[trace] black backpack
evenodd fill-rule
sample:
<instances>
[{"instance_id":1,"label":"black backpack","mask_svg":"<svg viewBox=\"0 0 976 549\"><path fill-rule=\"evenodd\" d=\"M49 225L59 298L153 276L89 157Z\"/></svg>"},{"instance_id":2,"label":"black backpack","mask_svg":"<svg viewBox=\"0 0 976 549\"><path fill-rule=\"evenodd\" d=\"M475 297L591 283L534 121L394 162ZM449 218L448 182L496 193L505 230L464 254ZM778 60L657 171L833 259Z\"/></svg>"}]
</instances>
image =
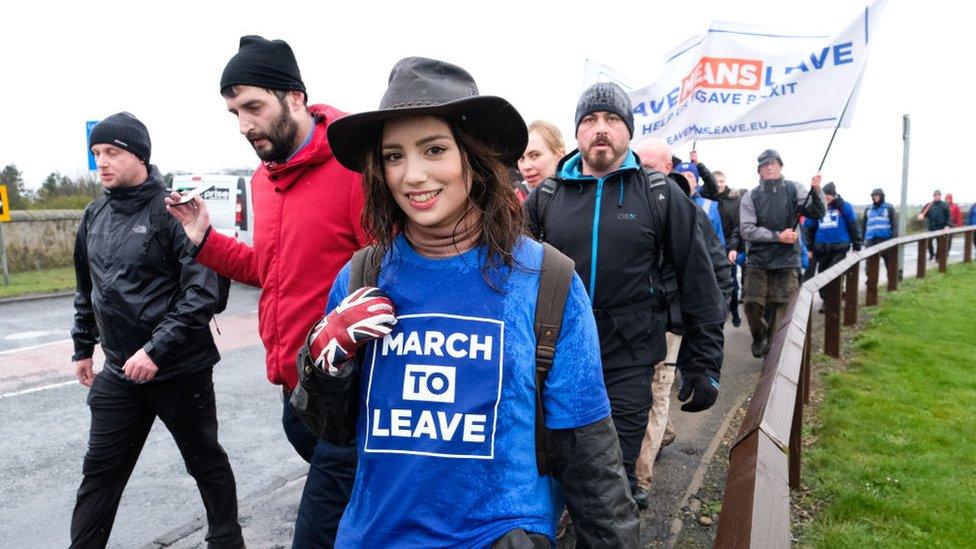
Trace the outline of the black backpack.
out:
<instances>
[{"instance_id":1,"label":"black backpack","mask_svg":"<svg viewBox=\"0 0 976 549\"><path fill-rule=\"evenodd\" d=\"M151 203L150 222L148 229L152 237L161 248L165 259L173 264L178 272L182 269L178 254L174 250L166 225L171 222L171 215L165 210L165 203L161 200L152 199ZM214 311L215 315L224 312L228 302L231 280L227 277L218 274L218 298ZM94 220L107 205L107 198L103 196L95 200L90 206L91 214L86 217L85 226L86 237Z\"/></svg>"},{"instance_id":2,"label":"black backpack","mask_svg":"<svg viewBox=\"0 0 976 549\"><path fill-rule=\"evenodd\" d=\"M534 324L536 338L535 397L536 416L535 425L536 461L539 475L549 474L547 455L550 435L545 426L542 390L554 360L556 343L560 333L565 303L575 270L573 261L548 244L543 243L543 257ZM328 388L315 381L311 363L307 358L307 350L303 347L298 360L299 383L289 401L314 434L335 444L344 444L353 439L358 407L358 374L332 380ZM367 246L354 254L351 260L350 271L349 294L364 286L376 286L382 258L378 254L378 246ZM331 397L333 402L323 402Z\"/></svg>"}]
</instances>

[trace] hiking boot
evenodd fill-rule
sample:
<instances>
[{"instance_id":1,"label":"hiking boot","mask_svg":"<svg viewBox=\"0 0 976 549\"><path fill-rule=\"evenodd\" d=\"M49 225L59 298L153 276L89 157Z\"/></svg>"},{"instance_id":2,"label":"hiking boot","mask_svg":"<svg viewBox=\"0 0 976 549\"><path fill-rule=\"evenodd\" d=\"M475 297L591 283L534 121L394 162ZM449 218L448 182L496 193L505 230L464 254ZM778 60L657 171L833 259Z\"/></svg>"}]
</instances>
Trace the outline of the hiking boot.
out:
<instances>
[{"instance_id":1,"label":"hiking boot","mask_svg":"<svg viewBox=\"0 0 976 549\"><path fill-rule=\"evenodd\" d=\"M667 446L671 444L675 440L676 436L674 432L666 430L663 436L662 435L662 440L660 446L662 448Z\"/></svg>"},{"instance_id":2,"label":"hiking boot","mask_svg":"<svg viewBox=\"0 0 976 549\"><path fill-rule=\"evenodd\" d=\"M649 506L649 489L638 487L634 494L634 499L637 505L639 510L646 510Z\"/></svg>"},{"instance_id":3,"label":"hiking boot","mask_svg":"<svg viewBox=\"0 0 976 549\"><path fill-rule=\"evenodd\" d=\"M763 351L765 347L764 343L765 338L761 338L757 339L753 337L751 348L752 355L756 358L761 358L763 355Z\"/></svg>"}]
</instances>

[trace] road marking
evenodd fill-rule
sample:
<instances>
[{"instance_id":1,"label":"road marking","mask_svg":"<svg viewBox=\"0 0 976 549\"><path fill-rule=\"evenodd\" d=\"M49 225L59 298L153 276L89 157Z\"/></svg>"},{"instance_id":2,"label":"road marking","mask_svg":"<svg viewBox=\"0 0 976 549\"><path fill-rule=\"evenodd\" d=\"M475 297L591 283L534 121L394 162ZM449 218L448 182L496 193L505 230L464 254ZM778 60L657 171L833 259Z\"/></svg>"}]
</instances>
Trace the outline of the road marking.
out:
<instances>
[{"instance_id":1,"label":"road marking","mask_svg":"<svg viewBox=\"0 0 976 549\"><path fill-rule=\"evenodd\" d=\"M0 356L13 353L18 352L35 349L52 345L62 344L72 342L71 338L67 339L60 340L44 343L39 344L0 351Z\"/></svg>"},{"instance_id":2,"label":"road marking","mask_svg":"<svg viewBox=\"0 0 976 549\"><path fill-rule=\"evenodd\" d=\"M10 397L18 396L32 393L54 388L56 388L78 383L77 379L68 381L32 388L10 393L0 394L0 399Z\"/></svg>"},{"instance_id":3,"label":"road marking","mask_svg":"<svg viewBox=\"0 0 976 549\"><path fill-rule=\"evenodd\" d=\"M35 330L33 331L29 331L19 332L13 333L3 337L4 340L15 340L37 338L48 334L52 332L41 330Z\"/></svg>"}]
</instances>

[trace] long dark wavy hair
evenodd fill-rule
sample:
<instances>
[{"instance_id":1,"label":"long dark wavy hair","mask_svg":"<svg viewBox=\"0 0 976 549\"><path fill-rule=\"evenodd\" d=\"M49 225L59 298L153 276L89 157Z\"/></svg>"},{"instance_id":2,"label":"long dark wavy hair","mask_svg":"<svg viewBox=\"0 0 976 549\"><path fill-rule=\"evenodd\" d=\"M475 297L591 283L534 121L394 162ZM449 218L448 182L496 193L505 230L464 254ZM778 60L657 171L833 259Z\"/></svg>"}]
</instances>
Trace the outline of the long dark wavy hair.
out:
<instances>
[{"instance_id":1,"label":"long dark wavy hair","mask_svg":"<svg viewBox=\"0 0 976 549\"><path fill-rule=\"evenodd\" d=\"M476 244L487 247L487 257L482 269L483 278L495 290L500 290L493 273L500 267L515 267L516 263L513 251L518 238L525 233L524 219L521 206L509 182L510 176L498 150L466 129L456 120L445 119L460 150L462 167L462 177L472 179L464 219L473 209L481 212L481 234ZM368 237L380 247L380 253L375 257L384 257L397 235L402 232L409 218L396 202L386 183L381 150L381 137L378 132L375 145L366 154L363 173L365 204L362 214L362 225ZM455 227L455 237L461 221Z\"/></svg>"}]
</instances>

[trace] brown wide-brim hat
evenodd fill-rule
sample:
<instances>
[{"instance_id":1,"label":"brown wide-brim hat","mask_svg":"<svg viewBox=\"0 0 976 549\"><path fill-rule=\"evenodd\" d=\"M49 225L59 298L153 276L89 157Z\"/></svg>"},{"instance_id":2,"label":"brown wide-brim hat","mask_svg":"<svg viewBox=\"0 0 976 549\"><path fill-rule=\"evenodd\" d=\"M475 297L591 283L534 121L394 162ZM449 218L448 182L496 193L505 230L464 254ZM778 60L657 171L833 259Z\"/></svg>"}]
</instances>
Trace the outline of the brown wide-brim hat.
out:
<instances>
[{"instance_id":1,"label":"brown wide-brim hat","mask_svg":"<svg viewBox=\"0 0 976 549\"><path fill-rule=\"evenodd\" d=\"M430 115L458 121L465 130L495 148L505 164L514 164L525 150L528 138L526 124L516 109L507 101L501 97L479 95L474 79L465 69L449 63L422 57L410 57L400 60L392 69L388 87L382 99L378 110L348 115L338 119L328 126L328 141L335 157L344 166L356 172L363 172L366 153L378 145L384 123L388 120L405 116Z\"/></svg>"}]
</instances>

